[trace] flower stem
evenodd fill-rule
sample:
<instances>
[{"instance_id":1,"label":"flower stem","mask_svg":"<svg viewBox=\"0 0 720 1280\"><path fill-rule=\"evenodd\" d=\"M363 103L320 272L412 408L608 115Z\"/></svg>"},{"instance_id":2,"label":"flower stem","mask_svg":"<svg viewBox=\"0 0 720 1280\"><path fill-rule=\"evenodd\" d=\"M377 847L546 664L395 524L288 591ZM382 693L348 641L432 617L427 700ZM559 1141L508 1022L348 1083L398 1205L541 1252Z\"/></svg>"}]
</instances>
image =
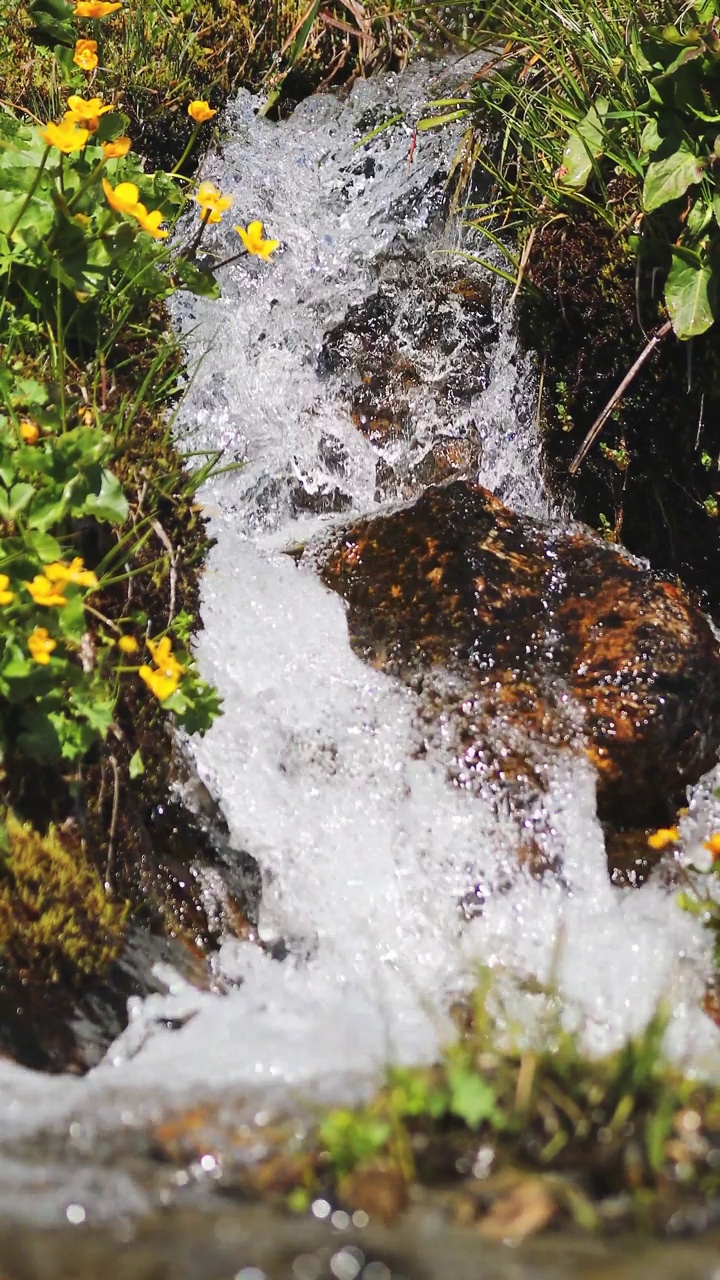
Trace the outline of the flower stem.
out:
<instances>
[{"instance_id":1,"label":"flower stem","mask_svg":"<svg viewBox=\"0 0 720 1280\"><path fill-rule=\"evenodd\" d=\"M8 240L11 241L15 231L26 211L38 186L48 158L51 149L49 145L44 152L34 178L19 212L14 220L10 229L6 234Z\"/></svg>"},{"instance_id":2,"label":"flower stem","mask_svg":"<svg viewBox=\"0 0 720 1280\"><path fill-rule=\"evenodd\" d=\"M224 266L232 263L248 255L248 251L244 249L237 253L213 265L212 270L213 272Z\"/></svg>"},{"instance_id":3,"label":"flower stem","mask_svg":"<svg viewBox=\"0 0 720 1280\"><path fill-rule=\"evenodd\" d=\"M200 225L193 239L185 249L178 255L183 258L188 258L197 250L210 217L211 209L204 209Z\"/></svg>"},{"instance_id":4,"label":"flower stem","mask_svg":"<svg viewBox=\"0 0 720 1280\"><path fill-rule=\"evenodd\" d=\"M97 179L106 163L106 159L104 155L91 171L89 175L70 201L68 205L68 212L70 212L76 203L95 180Z\"/></svg>"},{"instance_id":5,"label":"flower stem","mask_svg":"<svg viewBox=\"0 0 720 1280\"><path fill-rule=\"evenodd\" d=\"M193 147L201 127L201 123L195 123L191 134L187 144L180 158L174 168L170 171L169 176L173 177L177 175L179 170L190 153Z\"/></svg>"}]
</instances>

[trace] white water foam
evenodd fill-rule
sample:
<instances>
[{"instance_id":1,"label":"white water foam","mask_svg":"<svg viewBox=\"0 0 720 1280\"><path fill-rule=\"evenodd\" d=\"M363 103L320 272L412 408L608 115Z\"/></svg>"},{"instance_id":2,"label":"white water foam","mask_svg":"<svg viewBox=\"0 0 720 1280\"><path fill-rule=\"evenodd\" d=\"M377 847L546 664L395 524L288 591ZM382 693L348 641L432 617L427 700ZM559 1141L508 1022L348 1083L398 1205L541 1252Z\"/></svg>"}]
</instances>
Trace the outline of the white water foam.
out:
<instances>
[{"instance_id":1,"label":"white water foam","mask_svg":"<svg viewBox=\"0 0 720 1280\"><path fill-rule=\"evenodd\" d=\"M170 974L168 994L133 1002L129 1027L86 1080L43 1078L0 1063L0 1121L6 1136L26 1136L59 1118L103 1116L105 1124L132 1123L174 1101L259 1087L347 1095L389 1061L430 1061L448 1033L447 1002L470 984L479 964L557 984L590 1049L603 1053L642 1028L663 997L671 1010L668 1051L696 1071L719 1073L718 1034L699 1009L710 962L710 942L699 922L681 911L658 882L630 891L610 886L590 767L582 760L548 754L548 791L529 819L563 864L562 883L547 876L541 884L515 868L516 827L509 813L450 786L441 757L418 758L417 704L410 689L363 664L350 650L342 602L282 549L327 524L376 507L379 451L352 425L342 375L322 370L324 335L381 285L398 300L417 265L446 261L460 234L443 220L444 184L461 131L421 135L410 164L413 121L423 103L443 91L443 72L423 67L357 85L348 96L311 99L279 126L259 119L252 98L242 94L225 119L226 142L202 174L237 197L232 219L209 231L207 249L222 259L238 245L230 223L259 217L284 248L270 264L244 260L221 270L222 300L184 299L175 312L192 360L204 356L184 403L178 428L188 449L219 449L243 467L210 482L203 495L216 542L205 579L199 667L223 694L225 714L195 749L199 768L223 807L235 846L256 858L264 877L260 929L263 941L283 940L290 954L281 962L251 943L227 938L215 962L228 994L199 992ZM438 380L468 335L460 325L453 347L408 350L427 375L412 394L404 452L422 458L440 432L474 432L481 444L477 477L511 505L542 518L549 510L534 425L535 385L497 298L499 333L481 386L448 426ZM704 834L720 817L707 784L685 824L687 852L696 856ZM480 880L492 886L478 918L462 922L456 904ZM360 147L362 137L399 110L405 119ZM518 1016L531 1018L540 996L519 996Z\"/></svg>"}]
</instances>

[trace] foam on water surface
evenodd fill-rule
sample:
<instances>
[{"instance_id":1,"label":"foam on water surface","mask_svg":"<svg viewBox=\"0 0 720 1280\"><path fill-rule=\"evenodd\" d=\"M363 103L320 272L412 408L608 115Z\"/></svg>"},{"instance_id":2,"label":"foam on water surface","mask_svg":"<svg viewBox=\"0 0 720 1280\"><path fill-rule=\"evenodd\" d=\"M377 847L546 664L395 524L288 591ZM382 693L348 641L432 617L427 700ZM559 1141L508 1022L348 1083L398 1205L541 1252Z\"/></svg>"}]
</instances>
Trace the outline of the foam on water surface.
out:
<instances>
[{"instance_id":1,"label":"foam on water surface","mask_svg":"<svg viewBox=\"0 0 720 1280\"><path fill-rule=\"evenodd\" d=\"M551 515L533 423L536 391L530 367L515 347L505 303L495 296L496 335L476 391L452 404L448 375L472 338L472 324L448 303L445 345L413 339L418 279L454 268L449 252L462 242L457 222L445 219L446 180L461 133L422 134L410 164L413 122L424 102L448 89L448 69L423 67L359 84L344 98L312 98L279 126L257 118L257 103L243 93L224 119L224 146L206 162L203 175L237 198L231 217L208 231L207 250L221 260L238 247L231 223L261 218L284 247L270 264L244 259L221 270L221 300L181 299L174 315L196 369L179 418L178 434L189 450L219 450L242 467L210 481L202 495L216 542L207 567L198 658L203 675L219 687L226 712L195 750L199 769L227 816L232 846L253 856L263 874L260 938L289 950L281 962L251 943L227 938L216 959L219 992L200 992L168 973L168 993L133 1002L129 1027L85 1080L43 1077L0 1063L0 1123L7 1139L97 1116L106 1127L136 1122L172 1102L257 1088L350 1097L388 1061L430 1061L448 1033L448 1002L470 985L480 963L522 978L554 979L589 1048L603 1053L643 1027L662 997L671 1005L668 1049L689 1067L718 1074L718 1034L700 1009L711 945L699 922L680 911L658 882L630 892L610 886L589 765L548 748L548 789L531 818L563 865L562 880L535 881L516 868L516 823L504 808L448 785L445 760L431 750L421 758L416 697L408 688L362 663L350 650L343 604L284 549L350 514L377 508L379 464L398 476L396 497L408 497L416 471L440 437L478 441L477 477L512 506L540 517ZM380 449L358 431L349 414L348 372L329 370L323 356L328 333L381 288L394 307L397 347L424 375L409 392L402 436ZM711 781L697 791L685 829L690 853L718 819ZM487 886L481 914L464 921L457 905L478 883ZM529 1025L542 1000L507 990ZM400 111L405 119L360 146L363 137Z\"/></svg>"}]
</instances>

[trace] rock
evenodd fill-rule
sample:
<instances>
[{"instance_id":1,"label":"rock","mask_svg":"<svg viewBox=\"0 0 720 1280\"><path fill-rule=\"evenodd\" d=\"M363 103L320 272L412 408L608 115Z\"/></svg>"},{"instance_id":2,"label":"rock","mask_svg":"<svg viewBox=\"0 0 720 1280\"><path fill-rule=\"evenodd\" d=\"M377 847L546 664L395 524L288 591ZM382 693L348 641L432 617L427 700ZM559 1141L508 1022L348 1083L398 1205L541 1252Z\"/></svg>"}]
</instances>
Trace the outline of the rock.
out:
<instances>
[{"instance_id":1,"label":"rock","mask_svg":"<svg viewBox=\"0 0 720 1280\"><path fill-rule=\"evenodd\" d=\"M541 789L547 745L580 745L597 771L599 816L608 823L636 826L663 822L683 798L685 788L713 764L720 741L720 649L708 621L676 585L657 580L647 568L577 525L549 526L511 512L482 487L460 480L429 488L415 503L345 526L316 553L324 581L347 601L350 640L357 655L420 691L430 735L442 717L445 740L452 725L453 777L462 787L511 782L518 797Z\"/></svg>"},{"instance_id":2,"label":"rock","mask_svg":"<svg viewBox=\"0 0 720 1280\"><path fill-rule=\"evenodd\" d=\"M376 457L376 496L378 500L415 497L427 484L476 473L481 439L473 413L473 399L487 387L490 374L488 351L497 340L497 325L492 314L491 289L449 262L431 263L424 257L418 262L403 262L400 274L395 263L386 264L376 291L349 309L340 323L326 333L319 359L319 373L337 377L354 426L366 439Z\"/></svg>"}]
</instances>

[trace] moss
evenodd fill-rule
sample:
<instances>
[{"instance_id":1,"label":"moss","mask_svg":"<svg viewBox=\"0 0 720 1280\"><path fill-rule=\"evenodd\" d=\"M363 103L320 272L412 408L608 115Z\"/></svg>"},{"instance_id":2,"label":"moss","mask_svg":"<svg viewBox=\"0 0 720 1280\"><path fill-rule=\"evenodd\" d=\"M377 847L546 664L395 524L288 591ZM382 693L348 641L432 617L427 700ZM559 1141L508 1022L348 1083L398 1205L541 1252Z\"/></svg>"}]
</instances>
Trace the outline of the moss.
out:
<instances>
[{"instance_id":1,"label":"moss","mask_svg":"<svg viewBox=\"0 0 720 1280\"><path fill-rule=\"evenodd\" d=\"M124 938L127 906L110 898L76 831L70 829L63 832L52 826L42 834L7 811L2 828L3 851L0 857L0 958L30 982L72 982L102 975L118 954Z\"/></svg>"}]
</instances>

